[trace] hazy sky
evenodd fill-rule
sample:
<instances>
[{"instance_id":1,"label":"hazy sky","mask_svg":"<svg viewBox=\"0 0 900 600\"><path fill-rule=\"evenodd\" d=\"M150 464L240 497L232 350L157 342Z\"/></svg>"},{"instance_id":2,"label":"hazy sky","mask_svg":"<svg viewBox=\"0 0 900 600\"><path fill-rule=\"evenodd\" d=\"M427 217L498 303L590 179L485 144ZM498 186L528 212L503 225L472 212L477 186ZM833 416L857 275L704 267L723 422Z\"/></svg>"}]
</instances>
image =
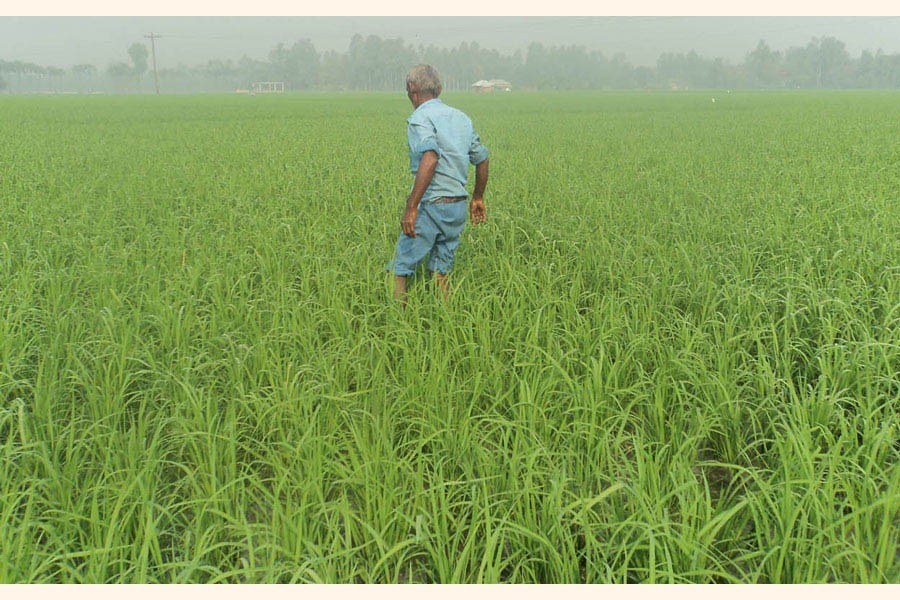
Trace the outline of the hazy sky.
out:
<instances>
[{"instance_id":1,"label":"hazy sky","mask_svg":"<svg viewBox=\"0 0 900 600\"><path fill-rule=\"evenodd\" d=\"M0 60L19 60L66 68L83 62L103 67L114 61L128 61L126 50L133 42L150 42L142 37L152 32L163 36L157 43L157 57L160 67L200 64L214 58L237 59L244 55L261 60L277 42L290 43L308 37L319 50L345 51L353 33L401 38L407 43L450 47L473 41L505 53L522 50L533 40L549 45L577 44L598 50L609 56L622 51L634 65L653 65L660 53L695 51L706 57L722 57L731 62L739 62L762 38L775 50L804 45L814 37L833 36L843 41L854 58L864 49L900 53L900 17L476 17L48 17L6 17L0 17Z\"/></svg>"}]
</instances>

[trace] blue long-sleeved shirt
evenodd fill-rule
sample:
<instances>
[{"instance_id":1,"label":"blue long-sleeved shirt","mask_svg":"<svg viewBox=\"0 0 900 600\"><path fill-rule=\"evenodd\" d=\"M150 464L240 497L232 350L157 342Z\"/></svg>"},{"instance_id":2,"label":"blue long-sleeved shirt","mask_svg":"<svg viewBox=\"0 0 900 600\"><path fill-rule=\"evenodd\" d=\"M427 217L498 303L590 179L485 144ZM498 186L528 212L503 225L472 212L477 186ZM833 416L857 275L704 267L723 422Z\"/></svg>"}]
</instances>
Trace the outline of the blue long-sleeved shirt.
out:
<instances>
[{"instance_id":1,"label":"blue long-sleeved shirt","mask_svg":"<svg viewBox=\"0 0 900 600\"><path fill-rule=\"evenodd\" d=\"M416 174L423 154L432 149L439 156L434 176L423 197L421 202L429 202L441 197L467 196L466 186L469 164L477 165L484 161L489 155L488 149L483 145L468 116L460 110L450 107L438 99L431 99L418 106L407 121L408 125L408 138L411 173Z\"/></svg>"}]
</instances>

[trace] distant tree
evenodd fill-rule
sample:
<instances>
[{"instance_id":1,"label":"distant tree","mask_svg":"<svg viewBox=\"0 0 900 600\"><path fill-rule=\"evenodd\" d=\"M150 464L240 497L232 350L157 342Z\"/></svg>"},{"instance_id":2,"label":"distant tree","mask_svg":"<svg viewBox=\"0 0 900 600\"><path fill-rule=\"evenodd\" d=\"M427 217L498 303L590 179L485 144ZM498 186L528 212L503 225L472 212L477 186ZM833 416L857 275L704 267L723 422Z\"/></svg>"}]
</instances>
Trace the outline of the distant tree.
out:
<instances>
[{"instance_id":1,"label":"distant tree","mask_svg":"<svg viewBox=\"0 0 900 600\"><path fill-rule=\"evenodd\" d=\"M21 84L22 78L22 74L16 63L17 62L0 60L0 74L4 73L16 76L17 83ZM9 87L9 83L3 80L3 89L7 89Z\"/></svg>"},{"instance_id":2,"label":"distant tree","mask_svg":"<svg viewBox=\"0 0 900 600\"><path fill-rule=\"evenodd\" d=\"M48 90L57 92L60 91L61 80L65 76L66 72L64 69L51 66L45 67L45 72L47 76L47 80Z\"/></svg>"},{"instance_id":3,"label":"distant tree","mask_svg":"<svg viewBox=\"0 0 900 600\"><path fill-rule=\"evenodd\" d=\"M191 69L192 77L203 85L204 89L209 89L217 91L230 91L236 88L244 85L240 69L232 60L224 60L215 59L209 61L205 64Z\"/></svg>"},{"instance_id":4,"label":"distant tree","mask_svg":"<svg viewBox=\"0 0 900 600\"><path fill-rule=\"evenodd\" d=\"M133 74L133 70L131 66L123 62L117 62L109 65L107 69L107 74L114 78L123 78L131 76Z\"/></svg>"},{"instance_id":5,"label":"distant tree","mask_svg":"<svg viewBox=\"0 0 900 600\"><path fill-rule=\"evenodd\" d=\"M123 62L111 63L107 68L106 73L112 80L116 91L120 93L131 91L133 79L133 67Z\"/></svg>"},{"instance_id":6,"label":"distant tree","mask_svg":"<svg viewBox=\"0 0 900 600\"><path fill-rule=\"evenodd\" d=\"M318 84L325 89L333 89L344 90L349 88L347 69L347 62L346 55L333 50L330 50L323 53L321 57L318 80Z\"/></svg>"},{"instance_id":7,"label":"distant tree","mask_svg":"<svg viewBox=\"0 0 900 600\"><path fill-rule=\"evenodd\" d=\"M540 42L532 42L527 48L523 67L521 73L523 83L526 87L537 88L548 88L552 87L554 78L553 67L548 50Z\"/></svg>"},{"instance_id":8,"label":"distant tree","mask_svg":"<svg viewBox=\"0 0 900 600\"><path fill-rule=\"evenodd\" d=\"M692 49L688 54L678 53L665 53L660 56L657 62L657 72L659 84L665 87L672 86L682 88L714 88L731 87L739 81L738 69L725 62L723 58L708 59L700 56Z\"/></svg>"},{"instance_id":9,"label":"distant tree","mask_svg":"<svg viewBox=\"0 0 900 600\"><path fill-rule=\"evenodd\" d=\"M8 86L7 82L1 77L0 78L0 91L1 91L5 90Z\"/></svg>"},{"instance_id":10,"label":"distant tree","mask_svg":"<svg viewBox=\"0 0 900 600\"><path fill-rule=\"evenodd\" d=\"M714 88L725 88L738 87L740 84L740 69L729 64L723 58L717 57L710 62L709 71L709 84Z\"/></svg>"},{"instance_id":11,"label":"distant tree","mask_svg":"<svg viewBox=\"0 0 900 600\"><path fill-rule=\"evenodd\" d=\"M20 61L14 61L14 68L16 72L26 75L39 76L45 75L48 71L45 67L32 63Z\"/></svg>"},{"instance_id":12,"label":"distant tree","mask_svg":"<svg viewBox=\"0 0 900 600\"><path fill-rule=\"evenodd\" d=\"M876 79L876 60L874 55L868 50L864 50L855 65L854 72L854 87L871 88L880 87L879 83Z\"/></svg>"},{"instance_id":13,"label":"distant tree","mask_svg":"<svg viewBox=\"0 0 900 600\"><path fill-rule=\"evenodd\" d=\"M248 88L253 82L263 80L268 77L267 72L270 66L264 61L256 60L244 55L238 62L237 68L238 76L243 87Z\"/></svg>"},{"instance_id":14,"label":"distant tree","mask_svg":"<svg viewBox=\"0 0 900 600\"><path fill-rule=\"evenodd\" d=\"M756 49L746 55L745 66L749 79L749 85L756 86L773 87L778 85L783 78L781 71L781 57L780 53L772 51L765 41L760 40L757 45Z\"/></svg>"},{"instance_id":15,"label":"distant tree","mask_svg":"<svg viewBox=\"0 0 900 600\"><path fill-rule=\"evenodd\" d=\"M71 69L72 74L81 77L89 78L97 75L97 69L94 65L90 64L81 64L77 65L74 65Z\"/></svg>"},{"instance_id":16,"label":"distant tree","mask_svg":"<svg viewBox=\"0 0 900 600\"><path fill-rule=\"evenodd\" d=\"M900 87L900 54L885 55L880 49L875 55L877 78L882 87L895 89Z\"/></svg>"},{"instance_id":17,"label":"distant tree","mask_svg":"<svg viewBox=\"0 0 900 600\"><path fill-rule=\"evenodd\" d=\"M309 39L298 40L293 46L291 50L298 64L298 68L296 74L298 78L297 89L307 89L315 87L318 81L320 67L321 65L321 58L317 50Z\"/></svg>"},{"instance_id":18,"label":"distant tree","mask_svg":"<svg viewBox=\"0 0 900 600\"><path fill-rule=\"evenodd\" d=\"M286 75L290 70L290 58L288 49L284 43L278 43L268 54L268 59L270 67L270 75L266 78L273 79L287 79Z\"/></svg>"},{"instance_id":19,"label":"distant tree","mask_svg":"<svg viewBox=\"0 0 900 600\"><path fill-rule=\"evenodd\" d=\"M878 73L879 81L883 82L884 87L895 89L900 87L900 54L885 55L879 51L876 55L876 69Z\"/></svg>"},{"instance_id":20,"label":"distant tree","mask_svg":"<svg viewBox=\"0 0 900 600\"><path fill-rule=\"evenodd\" d=\"M145 44L140 43L134 43L127 50L129 56L131 60L133 73L139 80L148 69L148 62L149 52Z\"/></svg>"},{"instance_id":21,"label":"distant tree","mask_svg":"<svg viewBox=\"0 0 900 600\"><path fill-rule=\"evenodd\" d=\"M410 67L414 65L416 61L415 52L399 38L384 40L380 46L380 55L382 59L377 84L378 89L389 90L405 89L405 77Z\"/></svg>"},{"instance_id":22,"label":"distant tree","mask_svg":"<svg viewBox=\"0 0 900 600\"><path fill-rule=\"evenodd\" d=\"M382 41L380 37L373 35L365 37L356 33L351 39L347 56L349 83L354 88L368 91L379 89L383 68L381 64L382 54Z\"/></svg>"},{"instance_id":23,"label":"distant tree","mask_svg":"<svg viewBox=\"0 0 900 600\"><path fill-rule=\"evenodd\" d=\"M814 87L816 79L813 61L807 48L792 46L785 51L783 62L784 69L783 80L786 86L794 88Z\"/></svg>"},{"instance_id":24,"label":"distant tree","mask_svg":"<svg viewBox=\"0 0 900 600\"><path fill-rule=\"evenodd\" d=\"M330 50L320 54L307 38L289 45L278 43L262 61L244 56L238 61L212 59L205 64L164 69L159 74L174 89L193 92L218 91L249 87L252 82L270 80L285 81L289 89L401 90L406 72L414 63L425 62L438 66L445 90L468 90L477 79L508 79L515 89L627 89L677 86L690 88L787 87L820 88L900 88L900 54L865 51L856 59L850 56L843 42L833 37L815 38L805 45L776 52L762 39L740 64L732 65L721 58L705 58L694 52L661 54L653 67L634 67L621 52L609 58L599 51L579 46L547 46L535 41L525 49L508 54L480 46L479 42L462 42L456 47L408 46L400 39L355 34L345 52ZM60 69L19 61L0 61L0 72L6 90L45 91L65 84L92 90L92 78L105 75L118 91L136 91L148 66L148 47L136 42L128 48L130 62L117 62L100 71L89 63L71 67L69 80Z\"/></svg>"},{"instance_id":25,"label":"distant tree","mask_svg":"<svg viewBox=\"0 0 900 600\"><path fill-rule=\"evenodd\" d=\"M679 53L662 53L657 60L657 72L660 82L664 86L670 86L674 88L702 87L700 68L702 60L692 49L689 54Z\"/></svg>"},{"instance_id":26,"label":"distant tree","mask_svg":"<svg viewBox=\"0 0 900 600\"><path fill-rule=\"evenodd\" d=\"M296 42L289 48L280 42L269 54L269 59L271 66L273 78L289 82L291 89L308 89L314 87L317 83L320 60L319 55L311 41L307 39L303 39Z\"/></svg>"},{"instance_id":27,"label":"distant tree","mask_svg":"<svg viewBox=\"0 0 900 600\"><path fill-rule=\"evenodd\" d=\"M818 62L820 66L820 87L836 88L849 87L851 78L851 59L844 43L833 37L823 37L818 44Z\"/></svg>"},{"instance_id":28,"label":"distant tree","mask_svg":"<svg viewBox=\"0 0 900 600\"><path fill-rule=\"evenodd\" d=\"M852 78L852 61L843 43L834 38L827 37L822 39L814 38L803 48L793 47L786 51L784 60L786 75L789 85L797 87L826 88L846 87Z\"/></svg>"},{"instance_id":29,"label":"distant tree","mask_svg":"<svg viewBox=\"0 0 900 600\"><path fill-rule=\"evenodd\" d=\"M461 84L458 73L451 66L448 59L448 52L445 48L441 48L433 45L426 46L420 45L416 51L416 63L423 63L435 65L438 69L442 77L442 82L445 90L459 89Z\"/></svg>"},{"instance_id":30,"label":"distant tree","mask_svg":"<svg viewBox=\"0 0 900 600\"><path fill-rule=\"evenodd\" d=\"M284 43L279 43L269 53L268 57L270 66L269 70L271 79L287 82L292 89L307 89L313 87L317 81L320 57L318 53L310 40L306 39L298 41L288 48Z\"/></svg>"},{"instance_id":31,"label":"distant tree","mask_svg":"<svg viewBox=\"0 0 900 600\"><path fill-rule=\"evenodd\" d=\"M237 70L232 61L228 60L224 61L218 59L214 59L195 69L202 75L215 79L220 79L234 76Z\"/></svg>"},{"instance_id":32,"label":"distant tree","mask_svg":"<svg viewBox=\"0 0 900 600\"><path fill-rule=\"evenodd\" d=\"M635 88L644 89L653 87L655 78L655 74L652 68L642 66L629 70L622 69L617 87L622 88ZM626 78L629 74L630 78Z\"/></svg>"}]
</instances>

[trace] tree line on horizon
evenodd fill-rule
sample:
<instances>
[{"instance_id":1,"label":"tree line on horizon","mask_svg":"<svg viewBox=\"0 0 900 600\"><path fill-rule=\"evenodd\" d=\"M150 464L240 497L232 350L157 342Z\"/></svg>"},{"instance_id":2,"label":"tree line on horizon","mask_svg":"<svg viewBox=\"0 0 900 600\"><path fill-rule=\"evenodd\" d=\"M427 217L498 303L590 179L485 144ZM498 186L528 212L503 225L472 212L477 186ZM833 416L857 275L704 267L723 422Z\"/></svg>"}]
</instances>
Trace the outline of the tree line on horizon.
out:
<instances>
[{"instance_id":1,"label":"tree line on horizon","mask_svg":"<svg viewBox=\"0 0 900 600\"><path fill-rule=\"evenodd\" d=\"M534 41L523 51L504 54L471 41L452 48L407 45L401 39L354 35L346 52L320 51L306 38L289 45L278 42L264 59L211 60L199 65L162 66L158 71L159 86L164 93L232 92L262 81L284 81L286 91L394 91L402 88L405 75L411 65L422 62L434 64L442 74L446 91L467 90L476 80L502 78L520 90L667 89L900 89L900 55L866 50L854 59L843 42L833 37L812 38L805 46L791 47L783 51L772 49L763 39L737 65L720 58L705 58L692 50L686 53L663 53L653 66L634 66L622 52L611 56L577 45L549 46ZM128 61L116 61L103 68L90 64L79 64L66 69L20 61L0 61L0 89L10 93L152 93L155 89L145 43L133 43L127 50Z\"/></svg>"}]
</instances>

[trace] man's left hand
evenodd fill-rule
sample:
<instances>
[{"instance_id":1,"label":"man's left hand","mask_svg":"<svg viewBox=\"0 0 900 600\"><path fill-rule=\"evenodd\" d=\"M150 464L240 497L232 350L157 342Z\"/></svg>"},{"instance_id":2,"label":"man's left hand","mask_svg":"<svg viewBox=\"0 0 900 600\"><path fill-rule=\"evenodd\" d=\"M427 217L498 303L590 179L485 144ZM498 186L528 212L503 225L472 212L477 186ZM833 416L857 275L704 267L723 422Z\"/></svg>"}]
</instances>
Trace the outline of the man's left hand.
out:
<instances>
[{"instance_id":1,"label":"man's left hand","mask_svg":"<svg viewBox=\"0 0 900 600\"><path fill-rule=\"evenodd\" d=\"M415 227L417 216L417 208L407 207L401 221L401 225L403 233L410 237L416 238Z\"/></svg>"}]
</instances>

